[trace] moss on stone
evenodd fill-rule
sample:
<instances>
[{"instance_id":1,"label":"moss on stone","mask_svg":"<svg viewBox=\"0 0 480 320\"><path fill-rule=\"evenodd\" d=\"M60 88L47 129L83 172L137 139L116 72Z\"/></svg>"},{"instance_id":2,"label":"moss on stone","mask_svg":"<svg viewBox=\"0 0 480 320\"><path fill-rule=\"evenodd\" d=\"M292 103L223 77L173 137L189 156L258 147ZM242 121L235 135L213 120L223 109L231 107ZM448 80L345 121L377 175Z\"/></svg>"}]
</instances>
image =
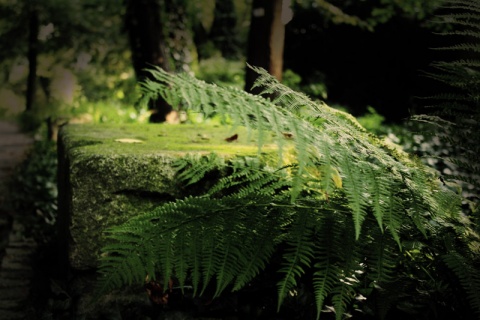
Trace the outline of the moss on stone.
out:
<instances>
[{"instance_id":1,"label":"moss on stone","mask_svg":"<svg viewBox=\"0 0 480 320\"><path fill-rule=\"evenodd\" d=\"M206 152L214 152L226 155L242 155L255 154L258 150L255 134L249 133L245 127L232 128L227 126L219 126L184 124L177 125L165 124L132 124L124 125L106 124L104 125L69 125L64 134L69 141L70 148L85 147L85 151L104 155L111 154L150 154L158 152L165 153ZM263 148L264 152L275 148L268 136ZM234 142L227 142L225 139L235 134L239 136ZM138 140L129 142L127 139Z\"/></svg>"},{"instance_id":2,"label":"moss on stone","mask_svg":"<svg viewBox=\"0 0 480 320\"><path fill-rule=\"evenodd\" d=\"M61 233L68 238L68 262L73 269L82 270L96 268L100 249L105 242L105 228L122 223L131 217L148 211L157 205L183 197L182 188L175 180L175 171L171 165L173 160L188 153L215 153L229 157L256 155L258 151L257 143L252 135L244 128L217 127L205 125L132 124L126 125L112 125L68 125L61 129L59 137L59 164L61 181L60 196L60 222ZM262 152L275 152L275 147L268 138ZM225 139L236 133L239 139L228 143Z\"/></svg>"}]
</instances>

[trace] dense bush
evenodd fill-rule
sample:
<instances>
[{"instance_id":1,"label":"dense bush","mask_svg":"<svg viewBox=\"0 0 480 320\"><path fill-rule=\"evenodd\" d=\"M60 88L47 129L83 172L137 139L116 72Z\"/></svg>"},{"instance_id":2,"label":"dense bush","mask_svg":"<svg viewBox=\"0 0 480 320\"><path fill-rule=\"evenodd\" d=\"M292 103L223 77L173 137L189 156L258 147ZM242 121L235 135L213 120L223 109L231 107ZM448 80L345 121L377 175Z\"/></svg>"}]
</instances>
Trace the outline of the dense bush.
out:
<instances>
[{"instance_id":1,"label":"dense bush","mask_svg":"<svg viewBox=\"0 0 480 320\"><path fill-rule=\"evenodd\" d=\"M36 141L25 160L18 166L9 184L9 196L7 204L14 213L21 215L21 222L25 225L26 235L34 237L37 241L44 242L48 241L55 232L54 226L57 218L57 165L56 144L51 141L44 140L40 141Z\"/></svg>"}]
</instances>

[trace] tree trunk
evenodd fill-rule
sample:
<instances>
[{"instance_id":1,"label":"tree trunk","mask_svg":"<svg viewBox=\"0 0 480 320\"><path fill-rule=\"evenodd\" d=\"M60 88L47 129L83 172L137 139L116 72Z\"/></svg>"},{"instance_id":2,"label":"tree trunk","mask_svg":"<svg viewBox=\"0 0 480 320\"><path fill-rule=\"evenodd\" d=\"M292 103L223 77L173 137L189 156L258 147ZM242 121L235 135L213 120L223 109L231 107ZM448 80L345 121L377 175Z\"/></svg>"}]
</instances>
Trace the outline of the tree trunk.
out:
<instances>
[{"instance_id":1,"label":"tree trunk","mask_svg":"<svg viewBox=\"0 0 480 320\"><path fill-rule=\"evenodd\" d=\"M148 68L152 68L152 66L156 66L160 67L166 71L170 71L170 67L168 61L165 51L165 38L162 26L160 0L126 0L126 14L125 25L129 36L133 65L136 75L138 81L142 81L150 77L150 74L143 69ZM150 119L151 122L164 122L166 119L166 115L172 111L172 108L164 99L160 98L150 102L150 109L155 110Z\"/></svg>"},{"instance_id":2,"label":"tree trunk","mask_svg":"<svg viewBox=\"0 0 480 320\"><path fill-rule=\"evenodd\" d=\"M283 56L285 33L285 26L281 19L282 15L282 0L254 0L252 7L251 23L249 33L247 59L247 63L256 67L261 67L265 69L280 81L282 80L283 62ZM252 89L253 84L258 75L254 71L247 67L245 81L245 91L257 94L262 90L259 88Z\"/></svg>"},{"instance_id":3,"label":"tree trunk","mask_svg":"<svg viewBox=\"0 0 480 320\"><path fill-rule=\"evenodd\" d=\"M29 71L27 80L26 101L26 111L32 110L35 96L36 89L37 69L38 43L39 21L38 16L38 12L36 8L30 8L29 25L28 49L28 53Z\"/></svg>"},{"instance_id":4,"label":"tree trunk","mask_svg":"<svg viewBox=\"0 0 480 320\"><path fill-rule=\"evenodd\" d=\"M217 0L215 4L214 19L210 34L210 37L215 45L226 59L236 59L239 55L239 45L235 34L239 32L236 29L237 19L234 2L233 0Z\"/></svg>"},{"instance_id":5,"label":"tree trunk","mask_svg":"<svg viewBox=\"0 0 480 320\"><path fill-rule=\"evenodd\" d=\"M166 53L172 61L172 66L175 72L191 72L191 65L195 66L198 62L197 54L190 25L188 20L187 11L188 4L186 0L170 0L165 2L165 8L167 24L168 38L166 39L167 47Z\"/></svg>"}]
</instances>

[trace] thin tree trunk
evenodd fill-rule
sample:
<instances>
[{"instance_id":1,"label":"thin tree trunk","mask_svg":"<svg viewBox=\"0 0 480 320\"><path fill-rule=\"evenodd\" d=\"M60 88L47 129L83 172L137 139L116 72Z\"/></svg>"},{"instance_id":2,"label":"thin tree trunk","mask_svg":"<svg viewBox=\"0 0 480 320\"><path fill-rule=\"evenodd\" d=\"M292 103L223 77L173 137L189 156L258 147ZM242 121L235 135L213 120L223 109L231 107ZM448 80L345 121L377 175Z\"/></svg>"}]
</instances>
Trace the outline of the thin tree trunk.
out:
<instances>
[{"instance_id":1,"label":"thin tree trunk","mask_svg":"<svg viewBox=\"0 0 480 320\"><path fill-rule=\"evenodd\" d=\"M170 68L165 49L165 41L161 18L161 9L159 0L126 0L126 16L125 25L128 32L132 54L132 59L133 65L136 75L138 81L142 81L150 77L149 73L145 71L145 68L151 68L156 65L169 72ZM166 120L166 115L172 111L172 108L164 99L160 98L150 102L150 108L155 111L150 118L150 122L162 122Z\"/></svg>"},{"instance_id":2,"label":"thin tree trunk","mask_svg":"<svg viewBox=\"0 0 480 320\"><path fill-rule=\"evenodd\" d=\"M28 53L29 71L27 80L26 101L26 110L28 111L32 110L33 107L36 89L37 69L38 43L39 21L38 16L38 12L36 8L30 8L29 25L28 49Z\"/></svg>"},{"instance_id":3,"label":"thin tree trunk","mask_svg":"<svg viewBox=\"0 0 480 320\"><path fill-rule=\"evenodd\" d=\"M187 1L183 0L167 0L165 4L166 20L168 20L168 38L166 39L167 47L166 53L172 61L172 67L174 68L174 72L191 72L190 66L198 63L197 54L193 39L192 31L188 21L187 10Z\"/></svg>"},{"instance_id":4,"label":"thin tree trunk","mask_svg":"<svg viewBox=\"0 0 480 320\"><path fill-rule=\"evenodd\" d=\"M247 63L253 66L260 67L265 69L279 80L282 80L283 62L283 56L285 33L285 26L281 20L282 12L282 0L253 0L251 22L249 33L247 59ZM258 75L249 68L246 68L245 90L252 93L257 94L262 90L258 88L252 90L252 86Z\"/></svg>"},{"instance_id":5,"label":"thin tree trunk","mask_svg":"<svg viewBox=\"0 0 480 320\"><path fill-rule=\"evenodd\" d=\"M270 63L267 70L272 75L280 81L282 80L283 68L283 57L285 38L285 26L282 21L282 8L283 0L275 0L273 6L273 17L271 25L270 50Z\"/></svg>"}]
</instances>

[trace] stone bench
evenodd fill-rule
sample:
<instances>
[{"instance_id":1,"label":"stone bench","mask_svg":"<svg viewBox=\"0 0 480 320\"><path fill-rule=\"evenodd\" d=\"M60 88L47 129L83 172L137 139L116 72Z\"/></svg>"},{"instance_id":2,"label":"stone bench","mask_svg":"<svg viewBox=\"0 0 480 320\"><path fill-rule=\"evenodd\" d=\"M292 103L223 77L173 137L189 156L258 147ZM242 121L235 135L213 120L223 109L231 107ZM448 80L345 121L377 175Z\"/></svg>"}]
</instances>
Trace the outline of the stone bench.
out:
<instances>
[{"instance_id":1,"label":"stone bench","mask_svg":"<svg viewBox=\"0 0 480 320\"><path fill-rule=\"evenodd\" d=\"M103 231L108 227L122 223L130 217L143 213L162 203L182 197L181 187L175 179L175 171L171 165L173 160L188 153L215 153L229 157L243 155L255 155L258 151L256 143L248 134L245 128L234 128L223 126L181 124L177 125L163 124L99 125L66 125L60 131L58 142L59 162L59 218L58 222L60 239L66 239L61 245L69 268L78 271L96 269L101 246L105 243ZM231 142L225 140L236 133L239 138ZM267 150L275 147L267 145Z\"/></svg>"}]
</instances>

